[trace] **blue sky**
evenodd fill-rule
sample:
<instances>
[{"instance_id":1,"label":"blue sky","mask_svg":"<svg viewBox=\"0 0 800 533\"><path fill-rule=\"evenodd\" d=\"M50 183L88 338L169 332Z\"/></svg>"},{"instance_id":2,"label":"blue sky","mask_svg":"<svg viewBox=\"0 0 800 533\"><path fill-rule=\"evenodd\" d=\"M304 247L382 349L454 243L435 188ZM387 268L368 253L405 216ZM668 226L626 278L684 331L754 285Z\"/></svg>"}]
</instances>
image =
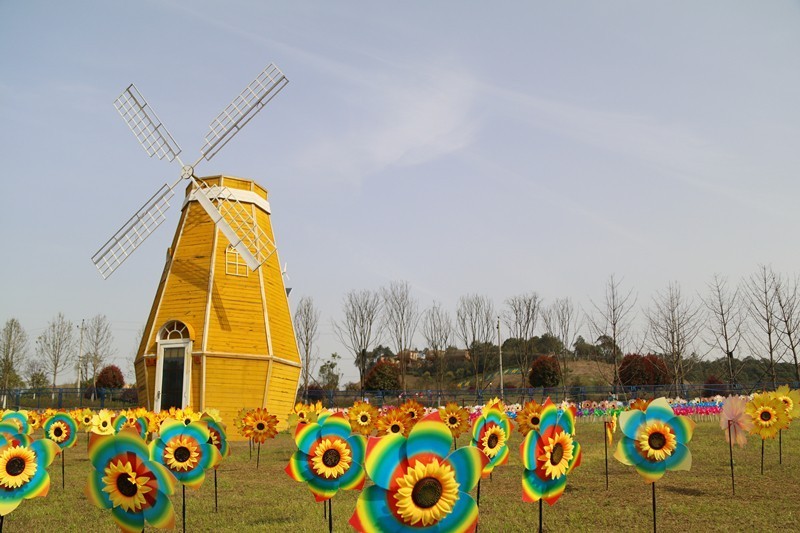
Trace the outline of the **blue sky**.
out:
<instances>
[{"instance_id":1,"label":"blue sky","mask_svg":"<svg viewBox=\"0 0 800 533\"><path fill-rule=\"evenodd\" d=\"M111 319L117 343L117 362L129 375L137 332L146 319L179 213L175 207L164 225L106 282L97 273L88 258L162 183L176 179L178 166L147 158L111 105L128 83L135 82L192 161L212 118L270 61L279 65L291 81L281 94L199 174L229 174L253 178L269 190L280 260L288 264L293 301L310 294L322 312L320 355L344 351L330 328L345 292L407 279L424 308L436 299L453 313L459 296L474 292L491 297L498 308L507 297L534 289L548 300L568 296L587 309L602 298L604 283L613 272L638 293L640 308L673 280L695 295L716 271L736 281L764 263L783 273L796 274L800 151L800 5L796 2L414 2L92 2L0 2L0 149L5 197L0 219L6 250L0 263L0 321L16 316L34 338L59 311L75 322L103 312ZM346 380L357 375L348 363Z\"/></svg>"}]
</instances>

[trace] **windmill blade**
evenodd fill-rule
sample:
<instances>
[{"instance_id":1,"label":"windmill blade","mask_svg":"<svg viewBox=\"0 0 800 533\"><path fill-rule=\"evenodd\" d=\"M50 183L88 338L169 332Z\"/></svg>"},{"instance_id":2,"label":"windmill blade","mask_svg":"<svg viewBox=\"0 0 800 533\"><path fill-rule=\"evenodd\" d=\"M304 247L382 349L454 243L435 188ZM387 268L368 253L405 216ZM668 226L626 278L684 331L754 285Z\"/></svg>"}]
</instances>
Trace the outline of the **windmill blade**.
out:
<instances>
[{"instance_id":1,"label":"windmill blade","mask_svg":"<svg viewBox=\"0 0 800 533\"><path fill-rule=\"evenodd\" d=\"M156 156L160 159L166 158L171 162L180 155L181 149L153 110L135 86L131 84L114 102L115 107L142 146L150 157Z\"/></svg>"},{"instance_id":2,"label":"windmill blade","mask_svg":"<svg viewBox=\"0 0 800 533\"><path fill-rule=\"evenodd\" d=\"M204 158L209 162L228 141L232 138L287 84L288 80L276 65L270 64L212 121L209 127L211 131L205 137L206 142L201 151Z\"/></svg>"},{"instance_id":3,"label":"windmill blade","mask_svg":"<svg viewBox=\"0 0 800 533\"><path fill-rule=\"evenodd\" d=\"M165 184L91 257L93 262L104 279L108 278L165 219L165 213L170 206L169 201L174 193L173 188Z\"/></svg>"},{"instance_id":4,"label":"windmill blade","mask_svg":"<svg viewBox=\"0 0 800 533\"><path fill-rule=\"evenodd\" d=\"M258 226L250 210L242 204L228 188L223 186L208 186L200 180L196 180L194 192L195 197L230 243L232 247L236 250L251 270L257 270L276 250L274 243ZM214 204L213 199L218 199L219 209Z\"/></svg>"}]
</instances>

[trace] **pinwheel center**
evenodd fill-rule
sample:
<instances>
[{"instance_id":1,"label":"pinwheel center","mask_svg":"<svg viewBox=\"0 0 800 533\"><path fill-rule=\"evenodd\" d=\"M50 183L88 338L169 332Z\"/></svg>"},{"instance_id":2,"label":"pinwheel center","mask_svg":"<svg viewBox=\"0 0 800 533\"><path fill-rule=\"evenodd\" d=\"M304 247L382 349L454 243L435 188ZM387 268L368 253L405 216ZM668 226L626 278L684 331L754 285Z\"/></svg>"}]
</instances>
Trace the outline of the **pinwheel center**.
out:
<instances>
[{"instance_id":1,"label":"pinwheel center","mask_svg":"<svg viewBox=\"0 0 800 533\"><path fill-rule=\"evenodd\" d=\"M408 416L412 419L416 418L416 412L413 410L409 410L408 412Z\"/></svg>"},{"instance_id":2,"label":"pinwheel center","mask_svg":"<svg viewBox=\"0 0 800 533\"><path fill-rule=\"evenodd\" d=\"M131 481L130 475L123 473L117 477L116 484L117 488L122 495L126 497L132 497L137 494L138 490L137 484Z\"/></svg>"},{"instance_id":3,"label":"pinwheel center","mask_svg":"<svg viewBox=\"0 0 800 533\"><path fill-rule=\"evenodd\" d=\"M490 448L494 448L497 446L499 438L496 434L491 434L493 435L490 435L487 442L487 446Z\"/></svg>"},{"instance_id":4,"label":"pinwheel center","mask_svg":"<svg viewBox=\"0 0 800 533\"><path fill-rule=\"evenodd\" d=\"M260 422L256 425L256 429L259 431L263 431L265 428L265 427L264 423Z\"/></svg>"},{"instance_id":5,"label":"pinwheel center","mask_svg":"<svg viewBox=\"0 0 800 533\"><path fill-rule=\"evenodd\" d=\"M53 430L53 435L58 438L62 436L63 434L63 430L59 427L55 427Z\"/></svg>"},{"instance_id":6,"label":"pinwheel center","mask_svg":"<svg viewBox=\"0 0 800 533\"><path fill-rule=\"evenodd\" d=\"M191 418L188 418L184 419L184 425L188 425L192 422Z\"/></svg>"},{"instance_id":7,"label":"pinwheel center","mask_svg":"<svg viewBox=\"0 0 800 533\"><path fill-rule=\"evenodd\" d=\"M665 447L667 443L667 439L663 434L658 432L654 432L648 436L648 445L654 450L660 450Z\"/></svg>"},{"instance_id":8,"label":"pinwheel center","mask_svg":"<svg viewBox=\"0 0 800 533\"><path fill-rule=\"evenodd\" d=\"M450 416L448 420L449 424L452 426L453 426L457 425L458 421L457 417L453 416Z\"/></svg>"},{"instance_id":9,"label":"pinwheel center","mask_svg":"<svg viewBox=\"0 0 800 533\"><path fill-rule=\"evenodd\" d=\"M364 413L360 416L360 422L363 424L367 423L369 420L368 414Z\"/></svg>"},{"instance_id":10,"label":"pinwheel center","mask_svg":"<svg viewBox=\"0 0 800 533\"><path fill-rule=\"evenodd\" d=\"M9 475L13 476L17 476L21 474L25 469L26 464L23 458L17 457L13 457L7 462L6 466L6 470Z\"/></svg>"},{"instance_id":11,"label":"pinwheel center","mask_svg":"<svg viewBox=\"0 0 800 533\"><path fill-rule=\"evenodd\" d=\"M442 484L438 479L431 477L425 477L416 483L412 490L411 497L412 501L420 508L427 509L435 506L441 498L443 490Z\"/></svg>"},{"instance_id":12,"label":"pinwheel center","mask_svg":"<svg viewBox=\"0 0 800 533\"><path fill-rule=\"evenodd\" d=\"M532 416L530 420L531 425L538 426L540 422L540 418L537 416Z\"/></svg>"},{"instance_id":13,"label":"pinwheel center","mask_svg":"<svg viewBox=\"0 0 800 533\"><path fill-rule=\"evenodd\" d=\"M393 433L399 433L401 430L399 424L394 424L390 427L390 431Z\"/></svg>"},{"instance_id":14,"label":"pinwheel center","mask_svg":"<svg viewBox=\"0 0 800 533\"><path fill-rule=\"evenodd\" d=\"M323 455L322 460L323 464L328 467L331 468L335 466L340 462L341 458L339 451L332 448L325 451Z\"/></svg>"},{"instance_id":15,"label":"pinwheel center","mask_svg":"<svg viewBox=\"0 0 800 533\"><path fill-rule=\"evenodd\" d=\"M190 458L191 454L190 450L186 446L182 446L175 449L174 454L173 454L176 461L180 463L185 463Z\"/></svg>"},{"instance_id":16,"label":"pinwheel center","mask_svg":"<svg viewBox=\"0 0 800 533\"><path fill-rule=\"evenodd\" d=\"M771 412L765 410L763 411L762 411L760 415L760 419L765 422L767 422L771 420L772 416Z\"/></svg>"},{"instance_id":17,"label":"pinwheel center","mask_svg":"<svg viewBox=\"0 0 800 533\"><path fill-rule=\"evenodd\" d=\"M107 421L103 421L101 424L101 426L105 427L109 424L108 423Z\"/></svg>"},{"instance_id":18,"label":"pinwheel center","mask_svg":"<svg viewBox=\"0 0 800 533\"><path fill-rule=\"evenodd\" d=\"M551 452L550 461L551 465L556 465L560 463L563 458L564 454L564 449L562 444L559 442L554 445L554 446Z\"/></svg>"}]
</instances>

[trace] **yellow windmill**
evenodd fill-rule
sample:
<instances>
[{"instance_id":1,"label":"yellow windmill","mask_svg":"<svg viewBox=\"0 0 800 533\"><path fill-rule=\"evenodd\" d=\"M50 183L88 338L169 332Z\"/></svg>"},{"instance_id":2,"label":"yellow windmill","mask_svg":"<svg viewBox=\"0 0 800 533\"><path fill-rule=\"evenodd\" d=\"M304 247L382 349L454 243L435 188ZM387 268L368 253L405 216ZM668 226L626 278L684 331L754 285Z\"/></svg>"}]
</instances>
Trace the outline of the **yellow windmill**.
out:
<instances>
[{"instance_id":1,"label":"yellow windmill","mask_svg":"<svg viewBox=\"0 0 800 533\"><path fill-rule=\"evenodd\" d=\"M241 407L266 407L284 422L295 398L300 371L300 360L271 224L267 191L250 180L226 176L196 177L194 169L203 159L210 160L253 116L289 82L276 66L270 64L212 123L199 159L193 165L184 165L179 156L181 149L133 84L114 103L150 157L177 161L182 166L181 177L171 185L166 184L91 258L105 279L162 223L175 187L184 179L189 181L179 222L134 364L140 403L155 411L171 408L218 409L229 423Z\"/></svg>"}]
</instances>

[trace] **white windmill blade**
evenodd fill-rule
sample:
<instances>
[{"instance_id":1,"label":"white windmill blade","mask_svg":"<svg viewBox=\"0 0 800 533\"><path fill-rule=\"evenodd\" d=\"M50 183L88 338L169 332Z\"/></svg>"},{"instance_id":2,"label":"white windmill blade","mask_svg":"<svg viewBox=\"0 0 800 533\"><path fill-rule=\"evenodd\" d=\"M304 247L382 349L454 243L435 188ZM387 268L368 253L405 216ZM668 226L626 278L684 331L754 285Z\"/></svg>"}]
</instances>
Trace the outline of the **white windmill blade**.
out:
<instances>
[{"instance_id":1,"label":"white windmill blade","mask_svg":"<svg viewBox=\"0 0 800 533\"><path fill-rule=\"evenodd\" d=\"M276 250L274 243L258 225L251 210L244 206L226 186L208 186L200 180L195 180L196 187L194 191L195 197L211 218L244 260L251 270L257 270ZM214 199L218 200L219 209L214 203Z\"/></svg>"},{"instance_id":2,"label":"white windmill blade","mask_svg":"<svg viewBox=\"0 0 800 533\"><path fill-rule=\"evenodd\" d=\"M278 67L271 63L213 120L210 125L210 131L205 138L206 142L201 151L202 155L207 161L211 160L228 141L232 138L289 82Z\"/></svg>"},{"instance_id":3,"label":"white windmill blade","mask_svg":"<svg viewBox=\"0 0 800 533\"><path fill-rule=\"evenodd\" d=\"M165 184L92 256L93 262L104 279L108 278L159 225L165 220L165 213L170 206L169 201L174 193L173 188Z\"/></svg>"},{"instance_id":4,"label":"white windmill blade","mask_svg":"<svg viewBox=\"0 0 800 533\"><path fill-rule=\"evenodd\" d=\"M156 155L160 159L167 158L170 162L179 156L181 149L153 110L135 86L132 84L115 100L114 105L150 158Z\"/></svg>"}]
</instances>

